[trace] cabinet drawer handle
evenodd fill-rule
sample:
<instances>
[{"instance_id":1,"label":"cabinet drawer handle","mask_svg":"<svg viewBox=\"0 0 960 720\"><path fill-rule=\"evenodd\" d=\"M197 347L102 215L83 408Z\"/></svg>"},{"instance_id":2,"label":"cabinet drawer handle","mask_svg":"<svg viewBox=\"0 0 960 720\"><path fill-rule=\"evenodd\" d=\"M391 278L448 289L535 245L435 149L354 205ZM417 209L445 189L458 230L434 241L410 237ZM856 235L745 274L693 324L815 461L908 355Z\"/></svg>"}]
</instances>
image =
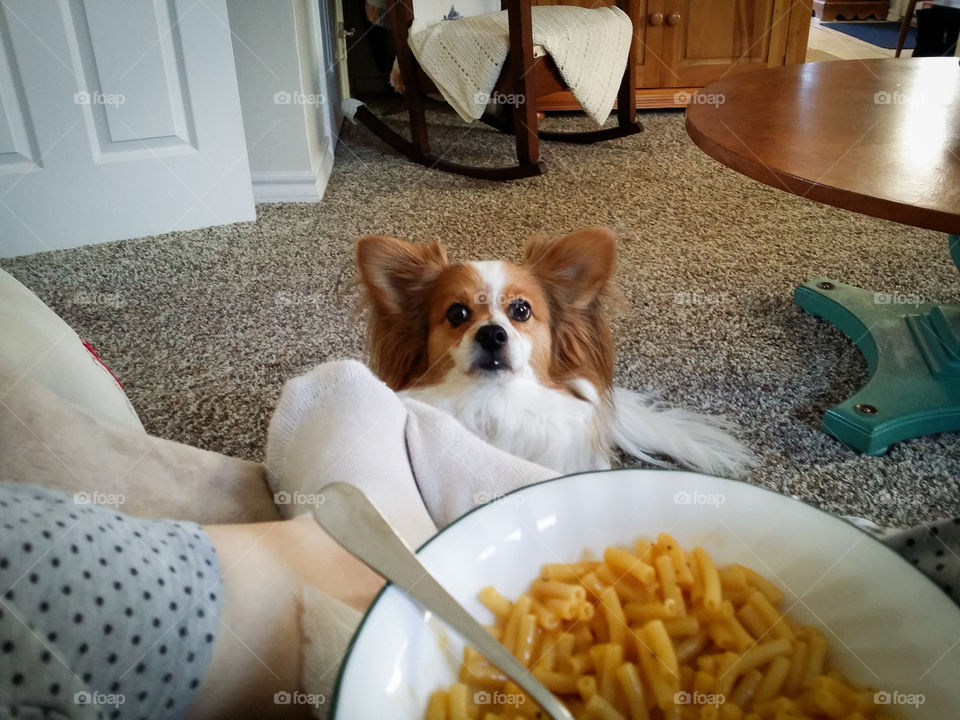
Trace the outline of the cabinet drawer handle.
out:
<instances>
[{"instance_id":1,"label":"cabinet drawer handle","mask_svg":"<svg viewBox=\"0 0 960 720\"><path fill-rule=\"evenodd\" d=\"M672 13L667 16L666 21L669 26L675 26L680 23L681 18L680 14L676 13Z\"/></svg>"},{"instance_id":2,"label":"cabinet drawer handle","mask_svg":"<svg viewBox=\"0 0 960 720\"><path fill-rule=\"evenodd\" d=\"M656 12L649 15L648 21L651 26L658 26L663 23L664 17L662 13Z\"/></svg>"}]
</instances>

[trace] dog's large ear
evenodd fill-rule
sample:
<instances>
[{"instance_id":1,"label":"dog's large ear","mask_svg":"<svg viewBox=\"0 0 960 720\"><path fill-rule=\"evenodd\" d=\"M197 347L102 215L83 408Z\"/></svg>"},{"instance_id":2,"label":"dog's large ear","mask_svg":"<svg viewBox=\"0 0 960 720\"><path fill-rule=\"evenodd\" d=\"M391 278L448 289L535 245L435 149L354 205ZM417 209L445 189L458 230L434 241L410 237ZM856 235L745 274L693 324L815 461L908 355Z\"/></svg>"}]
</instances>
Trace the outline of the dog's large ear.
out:
<instances>
[{"instance_id":1,"label":"dog's large ear","mask_svg":"<svg viewBox=\"0 0 960 720\"><path fill-rule=\"evenodd\" d=\"M356 260L361 279L369 294L370 300L378 310L392 315L405 311L422 303L424 293L440 272L448 263L446 252L435 240L422 244L411 243L387 236L368 235L359 239L356 244Z\"/></svg>"},{"instance_id":2,"label":"dog's large ear","mask_svg":"<svg viewBox=\"0 0 960 720\"><path fill-rule=\"evenodd\" d=\"M448 262L445 250L435 241L423 244L415 244L384 236L365 236L356 242L356 257L360 278L367 291L360 304L369 308L367 323L367 341L371 369L393 390L403 390L427 370L427 349L429 318L428 299L432 285Z\"/></svg>"},{"instance_id":3,"label":"dog's large ear","mask_svg":"<svg viewBox=\"0 0 960 720\"><path fill-rule=\"evenodd\" d=\"M616 234L609 228L595 227L578 231L556 240L538 237L532 239L526 244L524 252L524 263L531 273L540 280L559 303L579 309L586 309L603 294L614 270L616 254Z\"/></svg>"},{"instance_id":4,"label":"dog's large ear","mask_svg":"<svg viewBox=\"0 0 960 720\"><path fill-rule=\"evenodd\" d=\"M548 299L550 308L552 348L551 352L550 375L556 382L561 383L577 377L590 379L600 390L612 387L614 358L612 339L603 304L614 269L616 252L616 234L608 228L597 227L582 230L556 240L533 238L525 247L525 267L540 283Z\"/></svg>"}]
</instances>

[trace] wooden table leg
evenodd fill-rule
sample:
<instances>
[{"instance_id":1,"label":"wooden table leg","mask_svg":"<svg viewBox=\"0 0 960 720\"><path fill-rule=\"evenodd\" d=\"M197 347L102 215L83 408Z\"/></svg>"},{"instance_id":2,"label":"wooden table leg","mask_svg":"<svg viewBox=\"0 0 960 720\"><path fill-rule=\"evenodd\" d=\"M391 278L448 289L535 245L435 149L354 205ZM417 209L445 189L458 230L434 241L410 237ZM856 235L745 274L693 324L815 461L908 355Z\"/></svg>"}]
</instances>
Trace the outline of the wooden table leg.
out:
<instances>
[{"instance_id":1,"label":"wooden table leg","mask_svg":"<svg viewBox=\"0 0 960 720\"><path fill-rule=\"evenodd\" d=\"M895 57L900 57L901 53L914 13L917 2L917 0L909 0L909 2L902 21L895 54Z\"/></svg>"}]
</instances>

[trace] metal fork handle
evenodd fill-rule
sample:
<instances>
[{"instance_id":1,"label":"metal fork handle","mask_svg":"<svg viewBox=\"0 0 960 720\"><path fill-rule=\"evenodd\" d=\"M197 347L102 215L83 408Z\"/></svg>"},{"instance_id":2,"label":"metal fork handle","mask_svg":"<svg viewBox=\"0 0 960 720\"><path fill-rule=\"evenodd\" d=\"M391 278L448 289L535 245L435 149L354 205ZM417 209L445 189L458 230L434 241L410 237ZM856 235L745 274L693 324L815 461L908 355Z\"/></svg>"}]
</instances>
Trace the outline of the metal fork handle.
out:
<instances>
[{"instance_id":1,"label":"metal fork handle","mask_svg":"<svg viewBox=\"0 0 960 720\"><path fill-rule=\"evenodd\" d=\"M331 483L322 488L323 502L315 506L314 515L321 526L341 545L353 555L394 584L425 609L435 613L477 650L527 692L541 708L555 720L574 720L573 716L559 700L440 585L388 523L363 492L351 485L343 483Z\"/></svg>"}]
</instances>

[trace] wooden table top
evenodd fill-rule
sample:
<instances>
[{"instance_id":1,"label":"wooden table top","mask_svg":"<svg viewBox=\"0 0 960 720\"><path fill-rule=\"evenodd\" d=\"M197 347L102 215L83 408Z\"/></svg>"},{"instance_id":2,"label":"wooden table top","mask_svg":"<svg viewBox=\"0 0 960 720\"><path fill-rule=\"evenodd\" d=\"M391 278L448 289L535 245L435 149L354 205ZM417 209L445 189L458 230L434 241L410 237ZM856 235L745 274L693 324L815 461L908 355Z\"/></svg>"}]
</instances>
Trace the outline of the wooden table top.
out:
<instances>
[{"instance_id":1,"label":"wooden table top","mask_svg":"<svg viewBox=\"0 0 960 720\"><path fill-rule=\"evenodd\" d=\"M758 181L830 205L923 228L960 234L960 63L957 58L920 58L817 62L738 74L705 87L687 108L686 128L693 141L711 157Z\"/></svg>"}]
</instances>

